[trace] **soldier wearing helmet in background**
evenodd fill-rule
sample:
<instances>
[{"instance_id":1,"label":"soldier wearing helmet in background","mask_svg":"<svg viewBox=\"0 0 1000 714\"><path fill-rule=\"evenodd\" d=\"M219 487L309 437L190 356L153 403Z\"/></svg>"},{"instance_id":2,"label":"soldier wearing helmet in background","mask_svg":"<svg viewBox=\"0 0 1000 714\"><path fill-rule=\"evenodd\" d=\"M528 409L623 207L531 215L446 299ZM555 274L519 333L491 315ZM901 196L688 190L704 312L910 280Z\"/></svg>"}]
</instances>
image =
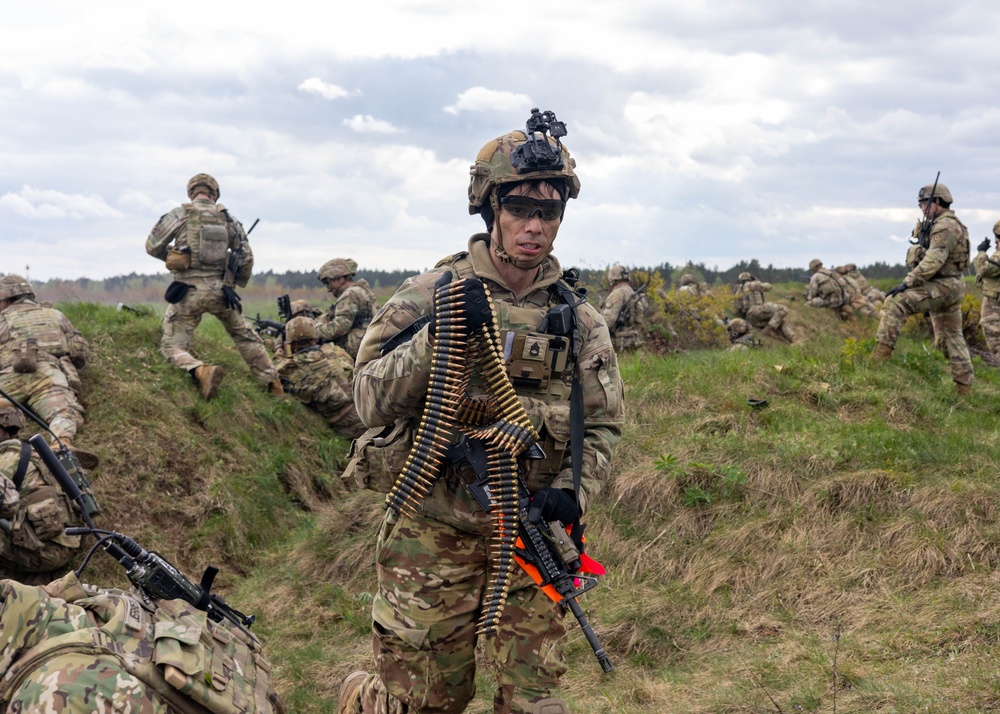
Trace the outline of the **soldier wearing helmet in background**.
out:
<instances>
[{"instance_id":1,"label":"soldier wearing helmet in background","mask_svg":"<svg viewBox=\"0 0 1000 714\"><path fill-rule=\"evenodd\" d=\"M84 466L92 469L98 462L96 454L76 448L73 443L84 422L84 409L79 399L79 378L77 370L85 365L88 349L85 339L60 311L36 303L34 289L28 281L18 275L8 275L0 278L0 388L25 405L48 424L53 433L69 448L76 452Z\"/></svg>"},{"instance_id":2,"label":"soldier wearing helmet in background","mask_svg":"<svg viewBox=\"0 0 1000 714\"><path fill-rule=\"evenodd\" d=\"M814 259L809 262L809 269L813 274L809 282L806 298L808 306L816 308L829 308L836 311L841 320L849 320L853 315L850 306L850 299L846 284L840 275L823 267L822 260Z\"/></svg>"},{"instance_id":3,"label":"soldier wearing helmet in background","mask_svg":"<svg viewBox=\"0 0 1000 714\"><path fill-rule=\"evenodd\" d=\"M16 406L6 399L0 397L0 578L47 583L59 573L53 572L67 565L80 549L81 536L68 536L63 534L64 528L84 525L79 513L31 446L17 437L18 433L25 425L24 417Z\"/></svg>"},{"instance_id":4,"label":"soldier wearing helmet in background","mask_svg":"<svg viewBox=\"0 0 1000 714\"><path fill-rule=\"evenodd\" d=\"M356 444L381 427L403 434L421 418L436 344L430 317L436 283L460 294L476 309L465 312L485 321L484 306L492 308L503 345L512 345L505 365L517 395L538 434L544 460L522 461L532 506L539 509L541 520L570 523L585 513L610 475L611 459L623 426L622 385L609 331L600 313L562 279L564 271L552 253L568 199L577 198L580 188L573 159L557 137L565 135L565 126L551 113L533 110L528 132L515 131L486 143L470 170L469 211L482 217L487 231L470 237L467 250L442 259L432 271L407 279L374 318L360 347L355 376L355 403L363 421L372 428ZM377 673L354 672L342 684L338 712L463 711L476 692L477 619L487 594L491 561L492 520L464 486L464 477L448 460L438 464L433 487L414 516L388 510L379 537L378 590L373 607L373 636ZM569 710L555 694L566 667L564 611L519 570L513 581L496 631L484 636L485 655L498 681L493 703L495 712L561 714ZM570 422L582 425L580 489L574 488ZM576 409L570 409L570 391L583 396ZM484 388L470 383L466 390L474 396ZM521 375L542 374L546 379L521 379ZM396 474L383 474L391 484ZM574 330L563 318L575 320Z\"/></svg>"},{"instance_id":5,"label":"soldier wearing helmet in background","mask_svg":"<svg viewBox=\"0 0 1000 714\"><path fill-rule=\"evenodd\" d=\"M785 321L788 311L787 307L778 303L766 302L764 294L772 289L771 284L757 280L751 273L744 271L738 277L736 308L737 314L755 327L761 329L763 335L776 339L784 339L790 342L795 342L795 336L791 328Z\"/></svg>"},{"instance_id":6,"label":"soldier wearing helmet in background","mask_svg":"<svg viewBox=\"0 0 1000 714\"><path fill-rule=\"evenodd\" d=\"M695 297L702 297L710 294L711 290L707 283L699 283L697 279L693 274L686 273L681 276L678 291L679 295L689 295Z\"/></svg>"},{"instance_id":7,"label":"soldier wearing helmet in background","mask_svg":"<svg viewBox=\"0 0 1000 714\"><path fill-rule=\"evenodd\" d=\"M898 335L909 316L929 311L937 345L941 346L949 360L953 379L960 395L970 394L973 380L973 370L970 353L964 338L961 305L964 295L963 273L969 263L970 245L967 229L950 208L953 199L949 189L941 183L922 187L918 194L918 202L929 228L928 247L919 245L923 222L918 222L913 235L919 241L908 250L907 263L912 268L902 283L887 292L876 337L877 345L871 357L878 362L891 358Z\"/></svg>"},{"instance_id":8,"label":"soldier wearing helmet in background","mask_svg":"<svg viewBox=\"0 0 1000 714\"><path fill-rule=\"evenodd\" d=\"M352 358L356 358L361 341L367 328L378 309L377 299L368 283L363 279L355 279L358 267L355 260L336 258L326 262L319 271L319 279L337 299L317 321L317 326L321 340L332 342L345 349Z\"/></svg>"},{"instance_id":9,"label":"soldier wearing helmet in background","mask_svg":"<svg viewBox=\"0 0 1000 714\"><path fill-rule=\"evenodd\" d=\"M360 436L366 429L359 418L353 402L352 382L353 378L353 360L344 349L332 343L318 344L319 334L314 320L305 316L291 318L285 327L285 344L291 355L277 360L276 368L286 392L293 395L304 404L324 417L331 428L339 434L350 439Z\"/></svg>"},{"instance_id":10,"label":"soldier wearing helmet in background","mask_svg":"<svg viewBox=\"0 0 1000 714\"><path fill-rule=\"evenodd\" d=\"M302 299L291 301L289 308L290 308L290 318L301 317L307 317L314 320L322 315L322 311L317 308L307 301Z\"/></svg>"},{"instance_id":11,"label":"soldier wearing helmet in background","mask_svg":"<svg viewBox=\"0 0 1000 714\"><path fill-rule=\"evenodd\" d=\"M738 351L756 347L760 345L759 341L750 333L750 326L748 322L741 318L733 318L724 323L730 343L730 351Z\"/></svg>"},{"instance_id":12,"label":"soldier wearing helmet in background","mask_svg":"<svg viewBox=\"0 0 1000 714\"><path fill-rule=\"evenodd\" d=\"M172 364L188 371L199 384L202 398L213 399L223 378L223 367L205 364L190 353L193 335L205 312L212 314L223 324L255 379L268 387L272 393L281 394L282 390L272 363L261 339L242 316L242 306L234 287L245 287L251 277L253 256L243 227L218 200L220 193L218 183L209 174L197 174L188 181L187 191L191 202L174 209L159 219L146 241L146 250L151 256L164 261L174 280L167 292L167 300L171 303L164 316L160 351ZM244 254L236 269L233 286L224 283L228 261L241 250Z\"/></svg>"},{"instance_id":13,"label":"soldier wearing helmet in background","mask_svg":"<svg viewBox=\"0 0 1000 714\"><path fill-rule=\"evenodd\" d=\"M877 314L875 307L863 291L860 284L856 281L847 265L837 266L834 270L835 274L840 278L847 294L850 307L857 310L867 317L875 317Z\"/></svg>"},{"instance_id":14,"label":"soldier wearing helmet in background","mask_svg":"<svg viewBox=\"0 0 1000 714\"><path fill-rule=\"evenodd\" d=\"M980 324L987 346L995 358L1000 359L1000 220L993 227L994 238L996 242L993 254L989 256L990 240L986 237L978 246L978 251L973 261L976 273L976 283L983 293Z\"/></svg>"},{"instance_id":15,"label":"soldier wearing helmet in background","mask_svg":"<svg viewBox=\"0 0 1000 714\"><path fill-rule=\"evenodd\" d=\"M865 277L854 263L849 263L843 266L847 271L846 275L854 281L858 286L861 292L876 308L880 308L885 296L883 292L869 283Z\"/></svg>"},{"instance_id":16,"label":"soldier wearing helmet in background","mask_svg":"<svg viewBox=\"0 0 1000 714\"><path fill-rule=\"evenodd\" d=\"M615 348L619 351L640 347L643 343L639 328L646 309L646 302L644 296L638 295L629 282L630 276L628 269L618 264L608 267L606 278L611 290L600 304L600 311L609 329Z\"/></svg>"}]
</instances>

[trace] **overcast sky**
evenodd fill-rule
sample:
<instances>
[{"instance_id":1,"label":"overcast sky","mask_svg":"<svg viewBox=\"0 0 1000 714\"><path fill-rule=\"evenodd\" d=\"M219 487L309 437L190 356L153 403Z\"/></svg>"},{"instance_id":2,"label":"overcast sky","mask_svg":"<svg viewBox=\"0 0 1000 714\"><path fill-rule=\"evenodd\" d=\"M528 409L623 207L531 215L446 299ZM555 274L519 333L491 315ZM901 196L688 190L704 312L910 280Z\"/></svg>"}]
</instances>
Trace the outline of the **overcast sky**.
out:
<instances>
[{"instance_id":1,"label":"overcast sky","mask_svg":"<svg viewBox=\"0 0 1000 714\"><path fill-rule=\"evenodd\" d=\"M565 143L576 159L582 195L568 207L555 250L565 266L649 265L690 260L724 268L746 257L789 268L818 257L828 264L902 261L917 213L916 194L939 170L976 245L1000 216L1000 4L975 2L769 0L762 3L684 0L577 0L557 4L485 3L451 0L339 3L130 3L75 0L4 6L0 35L0 273L29 270L33 279L163 272L163 264L146 255L143 242L158 217L184 200L186 180L203 171L219 179L222 202L247 226L262 219L251 238L258 270L312 270L330 257L353 257L362 267L418 270L461 248L483 223L467 213L468 167L485 141L523 126L531 108L551 109L569 128Z\"/></svg>"}]
</instances>

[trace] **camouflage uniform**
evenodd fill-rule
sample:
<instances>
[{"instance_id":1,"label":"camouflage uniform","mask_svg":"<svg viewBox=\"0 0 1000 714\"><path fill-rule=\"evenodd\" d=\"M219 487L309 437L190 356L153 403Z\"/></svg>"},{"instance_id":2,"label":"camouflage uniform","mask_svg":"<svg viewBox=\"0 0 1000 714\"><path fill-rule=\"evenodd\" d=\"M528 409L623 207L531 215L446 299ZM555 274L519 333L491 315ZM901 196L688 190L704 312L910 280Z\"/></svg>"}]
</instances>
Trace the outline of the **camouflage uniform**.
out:
<instances>
[{"instance_id":1,"label":"camouflage uniform","mask_svg":"<svg viewBox=\"0 0 1000 714\"><path fill-rule=\"evenodd\" d=\"M255 637L214 621L182 600L154 600L148 604L131 592L103 590L81 584L73 573L43 587L31 587L9 580L0 581L0 704L10 713L87 714L94 712L127 712L131 714L197 714L216 713L283 714L283 704L270 690L270 667Z\"/></svg>"},{"instance_id":2,"label":"camouflage uniform","mask_svg":"<svg viewBox=\"0 0 1000 714\"><path fill-rule=\"evenodd\" d=\"M0 442L0 518L9 522L9 526L0 529L0 577L21 579L26 574L50 573L66 565L77 553L81 544L81 536L65 536L62 531L67 527L83 525L82 519L36 452L24 442L15 438ZM28 458L20 488L15 482L22 451L22 445Z\"/></svg>"},{"instance_id":3,"label":"camouflage uniform","mask_svg":"<svg viewBox=\"0 0 1000 714\"><path fill-rule=\"evenodd\" d=\"M22 296L0 312L0 349L6 350L18 345L21 340L32 338L36 340L38 349L55 357L70 386L78 398L81 390L79 370L84 368L88 355L88 345L84 337L61 311L40 304L31 297Z\"/></svg>"},{"instance_id":4,"label":"camouflage uniform","mask_svg":"<svg viewBox=\"0 0 1000 714\"><path fill-rule=\"evenodd\" d=\"M641 346L643 342L639 328L640 319L644 309L642 296L635 300L636 292L627 281L622 281L615 286L602 302L600 308L601 314L610 331L613 343L618 351L623 351ZM616 325L623 310L629 305L629 313L621 326L616 329Z\"/></svg>"},{"instance_id":5,"label":"camouflage uniform","mask_svg":"<svg viewBox=\"0 0 1000 714\"><path fill-rule=\"evenodd\" d=\"M836 274L840 277L842 283L845 287L845 291L849 299L850 306L868 317L873 317L877 315L875 307L863 291L860 284L855 280L847 266L838 266L835 270Z\"/></svg>"},{"instance_id":6,"label":"camouflage uniform","mask_svg":"<svg viewBox=\"0 0 1000 714\"><path fill-rule=\"evenodd\" d=\"M844 266L847 270L847 276L851 278L858 286L862 294L867 297L874 307L880 308L885 298L884 292L869 284L865 277L858 268L856 264L849 263Z\"/></svg>"},{"instance_id":7,"label":"camouflage uniform","mask_svg":"<svg viewBox=\"0 0 1000 714\"><path fill-rule=\"evenodd\" d=\"M987 345L994 356L1000 359L1000 249L996 249L991 256L984 249L978 252L973 261L976 273L976 281L983 294L980 324ZM995 236L1000 228L1000 221L994 227Z\"/></svg>"},{"instance_id":8,"label":"camouflage uniform","mask_svg":"<svg viewBox=\"0 0 1000 714\"><path fill-rule=\"evenodd\" d=\"M476 631L480 605L486 590L492 520L468 493L459 474L447 464L415 517L386 515L377 544L378 593L373 608L374 645L379 676L368 677L360 687L353 712L461 712L474 695ZM374 318L362 343L357 362L354 397L363 421L370 426L387 425L402 417L415 424L421 414L429 377L432 350L426 325L410 339L380 358L381 346L429 312L435 282L447 268L460 278L477 275L488 287L502 335L536 330L551 305L560 303L552 289L562 273L558 262L551 254L542 261L532 288L516 296L504 284L491 259L489 234L477 234L469 240L469 251L444 259L434 271L408 279ZM500 684L494 698L496 712L533 712L543 701L555 702L553 712L568 712L561 700L551 699L566 668L564 612L520 571L511 589L498 631L485 639L486 657L495 667ZM580 508L584 511L609 477L611 453L620 437L623 421L622 386L608 328L598 311L585 302L578 308L580 337L579 364L584 396L585 435ZM527 486L531 492L548 485L573 490L569 451L569 368L561 379L551 378L546 389L515 388L540 437L545 460L525 462Z\"/></svg>"},{"instance_id":9,"label":"camouflage uniform","mask_svg":"<svg viewBox=\"0 0 1000 714\"><path fill-rule=\"evenodd\" d=\"M912 315L926 312L930 313L936 344L940 345L949 359L953 380L962 387L972 385L973 369L970 354L962 332L963 325L961 307L964 291L962 275L969 262L970 247L967 229L950 209L940 212L933 221L930 236L930 248L925 250L917 244L908 249L907 264L911 269L904 281L907 288L903 292L887 297L883 305L880 322L876 336L877 343L891 351L906 320ZM918 236L921 223L915 229Z\"/></svg>"},{"instance_id":10,"label":"camouflage uniform","mask_svg":"<svg viewBox=\"0 0 1000 714\"><path fill-rule=\"evenodd\" d=\"M785 324L785 319L788 313L788 308L783 305L765 301L764 294L772 289L771 284L750 278L749 274L740 274L749 276L741 282L737 290L737 312L753 326L768 331L771 336L777 337L782 336L790 341L794 341L794 336L789 326Z\"/></svg>"},{"instance_id":11,"label":"camouflage uniform","mask_svg":"<svg viewBox=\"0 0 1000 714\"><path fill-rule=\"evenodd\" d=\"M726 329L730 344L729 351L741 351L760 346L759 342L750 332L750 325L746 320L739 318L735 318L723 323Z\"/></svg>"},{"instance_id":12,"label":"camouflage uniform","mask_svg":"<svg viewBox=\"0 0 1000 714\"><path fill-rule=\"evenodd\" d=\"M696 278L690 274L685 274L681 276L678 292L681 295L689 295L693 297L701 297L710 294L711 289L707 283L698 283Z\"/></svg>"},{"instance_id":13,"label":"camouflage uniform","mask_svg":"<svg viewBox=\"0 0 1000 714\"><path fill-rule=\"evenodd\" d=\"M175 281L191 286L181 301L168 307L163 320L162 353L173 364L192 373L205 364L189 353L195 331L205 313L213 314L224 326L253 375L259 382L269 385L276 381L277 375L261 339L253 330L237 309L227 307L223 291L223 282L228 255L243 245L244 257L235 276L235 286L245 287L250 279L253 265L253 256L242 225L231 217L223 205L211 200L198 198L163 215L153 228L146 242L147 253L158 259L166 261Z\"/></svg>"},{"instance_id":14,"label":"camouflage uniform","mask_svg":"<svg viewBox=\"0 0 1000 714\"><path fill-rule=\"evenodd\" d=\"M814 271L809 283L806 298L808 306L816 308L829 308L835 310L842 320L850 319L852 314L848 292L844 282L838 274L822 267L822 263L816 259L810 262L810 269Z\"/></svg>"},{"instance_id":15,"label":"camouflage uniform","mask_svg":"<svg viewBox=\"0 0 1000 714\"><path fill-rule=\"evenodd\" d=\"M287 394L293 394L298 400L324 417L331 428L338 433L351 439L359 436L367 429L361 422L353 403L352 382L355 363L345 350L331 343L306 347L294 352L291 357L281 358L275 366Z\"/></svg>"},{"instance_id":16,"label":"camouflage uniform","mask_svg":"<svg viewBox=\"0 0 1000 714\"><path fill-rule=\"evenodd\" d=\"M328 309L317 321L321 340L333 342L347 351L355 359L364 334L378 308L377 298L368 283L363 278L352 282Z\"/></svg>"}]
</instances>

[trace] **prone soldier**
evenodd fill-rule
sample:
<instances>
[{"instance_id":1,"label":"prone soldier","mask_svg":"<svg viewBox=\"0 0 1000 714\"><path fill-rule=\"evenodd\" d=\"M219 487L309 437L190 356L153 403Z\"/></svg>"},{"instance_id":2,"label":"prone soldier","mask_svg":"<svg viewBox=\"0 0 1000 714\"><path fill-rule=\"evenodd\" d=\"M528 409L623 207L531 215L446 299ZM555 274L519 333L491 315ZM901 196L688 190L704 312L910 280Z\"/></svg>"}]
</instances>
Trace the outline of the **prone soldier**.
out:
<instances>
[{"instance_id":1,"label":"prone soldier","mask_svg":"<svg viewBox=\"0 0 1000 714\"><path fill-rule=\"evenodd\" d=\"M317 326L321 340L334 343L343 348L355 359L362 339L367 328L378 309L377 299L368 283L363 279L356 279L357 263L351 259L334 258L328 261L320 268L319 279L337 299L318 320Z\"/></svg>"}]
</instances>

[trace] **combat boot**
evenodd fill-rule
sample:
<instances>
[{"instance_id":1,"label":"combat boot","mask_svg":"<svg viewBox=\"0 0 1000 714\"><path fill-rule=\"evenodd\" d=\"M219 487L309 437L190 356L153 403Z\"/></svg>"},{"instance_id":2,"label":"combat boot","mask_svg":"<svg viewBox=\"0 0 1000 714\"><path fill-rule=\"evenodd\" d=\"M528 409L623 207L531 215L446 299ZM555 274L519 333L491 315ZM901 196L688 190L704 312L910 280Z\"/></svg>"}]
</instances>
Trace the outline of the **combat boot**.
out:
<instances>
[{"instance_id":1,"label":"combat boot","mask_svg":"<svg viewBox=\"0 0 1000 714\"><path fill-rule=\"evenodd\" d=\"M972 385L968 384L956 383L957 391L958 396L966 396L971 395L972 391Z\"/></svg>"},{"instance_id":2,"label":"combat boot","mask_svg":"<svg viewBox=\"0 0 1000 714\"><path fill-rule=\"evenodd\" d=\"M269 393L275 396L284 396L285 392L281 383L280 379L276 378L276 379L269 383L268 388Z\"/></svg>"},{"instance_id":3,"label":"combat boot","mask_svg":"<svg viewBox=\"0 0 1000 714\"><path fill-rule=\"evenodd\" d=\"M224 375L224 369L220 366L202 365L197 367L193 371L194 378L200 383L200 395L205 400L211 400L216 396Z\"/></svg>"},{"instance_id":4,"label":"combat boot","mask_svg":"<svg viewBox=\"0 0 1000 714\"><path fill-rule=\"evenodd\" d=\"M368 678L368 673L363 671L355 671L346 676L339 691L337 714L354 714L361 711L361 694L362 686Z\"/></svg>"},{"instance_id":5,"label":"combat boot","mask_svg":"<svg viewBox=\"0 0 1000 714\"><path fill-rule=\"evenodd\" d=\"M874 362L883 362L891 359L893 352L893 347L883 343L877 343L876 347L871 356L871 360Z\"/></svg>"}]
</instances>

